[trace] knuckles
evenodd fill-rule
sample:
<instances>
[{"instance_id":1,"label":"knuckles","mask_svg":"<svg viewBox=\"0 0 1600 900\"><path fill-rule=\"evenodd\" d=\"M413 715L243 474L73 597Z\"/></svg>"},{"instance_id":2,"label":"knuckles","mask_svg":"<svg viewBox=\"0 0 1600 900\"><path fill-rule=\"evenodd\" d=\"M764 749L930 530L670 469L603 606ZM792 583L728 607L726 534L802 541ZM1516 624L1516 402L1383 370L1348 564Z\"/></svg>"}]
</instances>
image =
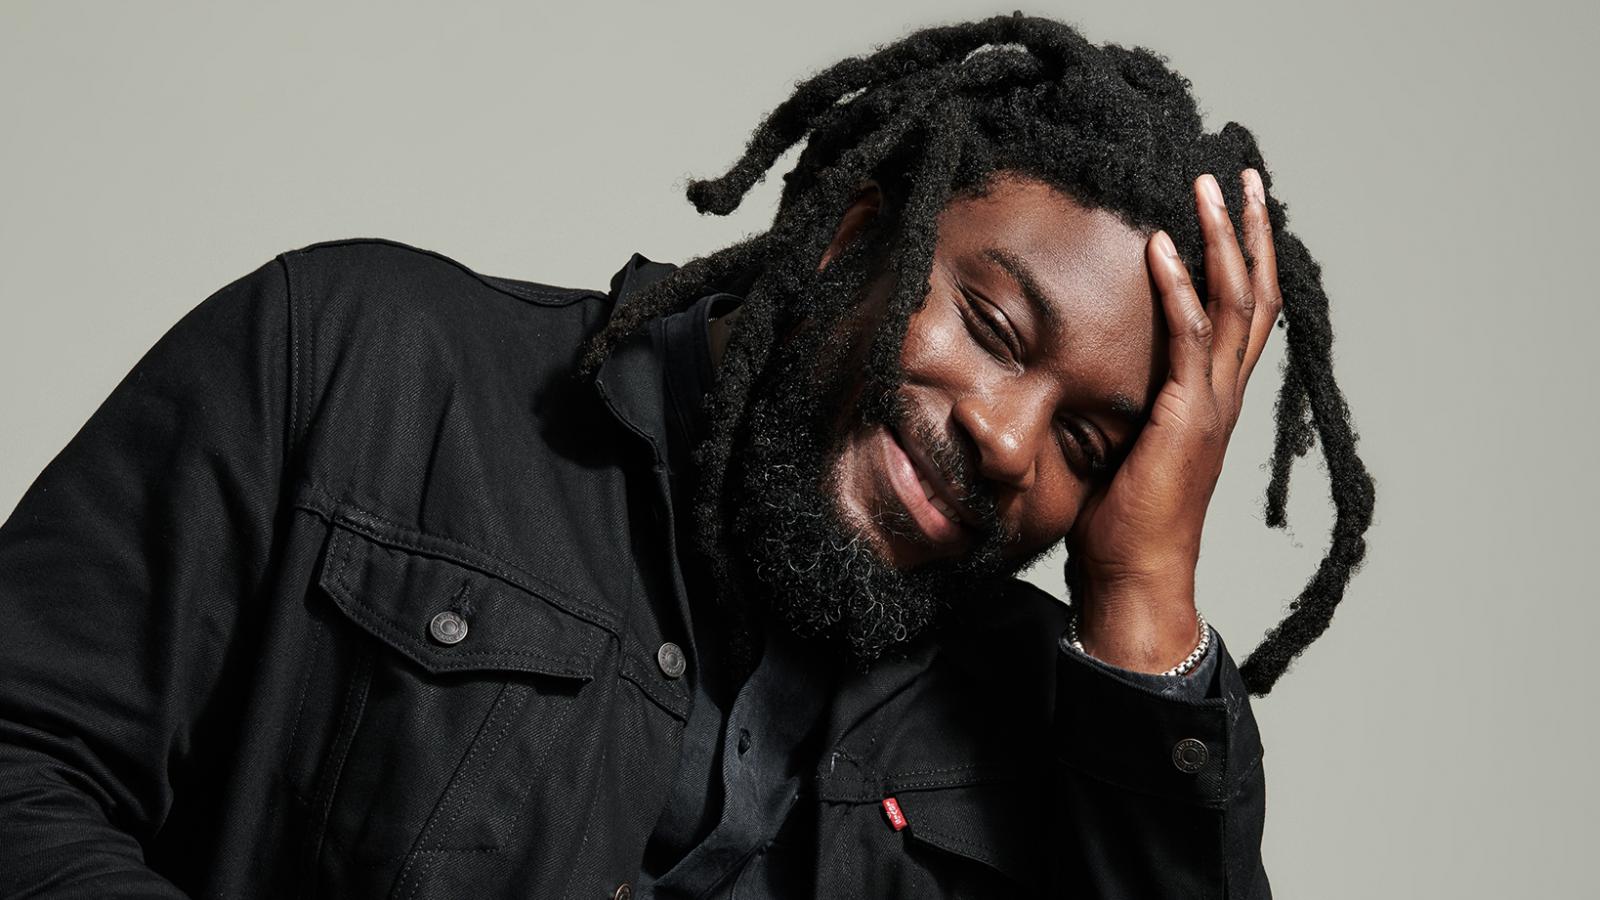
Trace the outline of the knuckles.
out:
<instances>
[{"instance_id":1,"label":"knuckles","mask_svg":"<svg viewBox=\"0 0 1600 900\"><path fill-rule=\"evenodd\" d=\"M1275 319L1283 307L1283 300L1280 293L1275 291L1268 294L1263 298L1262 302L1267 313Z\"/></svg>"},{"instance_id":2,"label":"knuckles","mask_svg":"<svg viewBox=\"0 0 1600 900\"><path fill-rule=\"evenodd\" d=\"M1256 301L1254 291L1247 286L1236 286L1231 304L1240 315L1247 321L1252 319L1255 311Z\"/></svg>"}]
</instances>

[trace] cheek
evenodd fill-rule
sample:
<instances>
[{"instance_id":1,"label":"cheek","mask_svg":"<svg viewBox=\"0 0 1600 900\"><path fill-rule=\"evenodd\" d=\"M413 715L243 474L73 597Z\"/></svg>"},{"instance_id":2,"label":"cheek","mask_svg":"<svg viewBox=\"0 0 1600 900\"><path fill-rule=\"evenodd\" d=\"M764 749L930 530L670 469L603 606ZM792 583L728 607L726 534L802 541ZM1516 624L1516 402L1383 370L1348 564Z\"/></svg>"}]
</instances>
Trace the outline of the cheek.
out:
<instances>
[{"instance_id":1,"label":"cheek","mask_svg":"<svg viewBox=\"0 0 1600 900\"><path fill-rule=\"evenodd\" d=\"M1092 494L1094 487L1074 477L1056 462L1043 462L1039 463L1049 475L1042 477L1027 494L1013 496L1010 501L1018 505L1019 527L1022 545L1031 550L1048 546L1069 532L1085 502ZM1053 471L1059 467L1064 471Z\"/></svg>"},{"instance_id":2,"label":"cheek","mask_svg":"<svg viewBox=\"0 0 1600 900\"><path fill-rule=\"evenodd\" d=\"M948 300L936 295L914 314L909 322L901 354L902 368L909 383L946 387L955 392L982 390L985 371L964 321Z\"/></svg>"}]
</instances>

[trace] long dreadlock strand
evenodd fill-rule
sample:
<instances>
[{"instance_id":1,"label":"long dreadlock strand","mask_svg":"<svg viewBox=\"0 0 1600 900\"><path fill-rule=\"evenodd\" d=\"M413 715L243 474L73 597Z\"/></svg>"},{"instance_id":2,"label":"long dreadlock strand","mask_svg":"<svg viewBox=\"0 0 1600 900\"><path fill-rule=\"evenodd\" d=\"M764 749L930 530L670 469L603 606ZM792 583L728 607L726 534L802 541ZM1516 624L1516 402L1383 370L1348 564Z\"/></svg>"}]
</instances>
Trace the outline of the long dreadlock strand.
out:
<instances>
[{"instance_id":1,"label":"long dreadlock strand","mask_svg":"<svg viewBox=\"0 0 1600 900\"><path fill-rule=\"evenodd\" d=\"M1314 439L1321 444L1336 510L1330 549L1284 619L1270 630L1239 670L1249 686L1263 685L1265 694L1298 654L1326 631L1351 577L1364 559L1367 545L1363 536L1372 521L1376 485L1356 451L1358 436L1349 419L1349 409L1332 374L1332 331L1318 265L1298 237L1282 232L1274 241L1281 258L1288 257L1290 278L1282 284L1287 312L1292 295L1297 306L1287 318L1289 335L1284 392L1280 397L1277 422L1279 427L1268 494L1268 525L1285 526L1289 471L1293 459L1309 451Z\"/></svg>"},{"instance_id":2,"label":"long dreadlock strand","mask_svg":"<svg viewBox=\"0 0 1600 900\"><path fill-rule=\"evenodd\" d=\"M890 390L903 379L898 348L903 344L910 318L927 298L937 233L937 219L951 195L951 179L959 164L962 130L967 113L964 104L950 104L942 115L928 125L925 148L915 168L910 192L901 211L893 255L894 288L877 335L868 370L869 400L878 401L889 396ZM884 408L869 408L869 415L882 422L889 412Z\"/></svg>"}]
</instances>

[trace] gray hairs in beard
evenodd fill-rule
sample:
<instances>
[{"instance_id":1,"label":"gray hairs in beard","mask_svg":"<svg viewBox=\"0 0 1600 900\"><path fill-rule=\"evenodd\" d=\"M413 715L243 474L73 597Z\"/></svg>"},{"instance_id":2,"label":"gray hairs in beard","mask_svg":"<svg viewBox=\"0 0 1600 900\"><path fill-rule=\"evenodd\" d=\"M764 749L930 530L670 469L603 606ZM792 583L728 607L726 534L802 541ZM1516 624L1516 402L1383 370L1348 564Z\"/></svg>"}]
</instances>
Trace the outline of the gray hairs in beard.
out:
<instances>
[{"instance_id":1,"label":"gray hairs in beard","mask_svg":"<svg viewBox=\"0 0 1600 900\"><path fill-rule=\"evenodd\" d=\"M839 409L850 401L856 414L845 419L844 428L875 421L901 431L911 429L928 446L938 465L958 478L971 467L960 465L961 449L915 418L898 393L875 398L850 397L863 368L849 358L852 348L827 326L797 329L775 352L770 366L753 388L742 450L734 455L731 537L738 553L745 598L755 598L796 635L821 642L863 671L885 655L904 650L953 608L994 594L994 580L1015 574L1037 560L1042 553L1019 561L1005 561L1000 553L1014 537L1001 528L992 499L977 483L962 485L973 506L990 521L974 551L958 559L935 561L904 572L890 565L838 509L839 486L833 472L844 435L836 432ZM903 510L893 510L879 517L887 527L912 535L917 531Z\"/></svg>"}]
</instances>

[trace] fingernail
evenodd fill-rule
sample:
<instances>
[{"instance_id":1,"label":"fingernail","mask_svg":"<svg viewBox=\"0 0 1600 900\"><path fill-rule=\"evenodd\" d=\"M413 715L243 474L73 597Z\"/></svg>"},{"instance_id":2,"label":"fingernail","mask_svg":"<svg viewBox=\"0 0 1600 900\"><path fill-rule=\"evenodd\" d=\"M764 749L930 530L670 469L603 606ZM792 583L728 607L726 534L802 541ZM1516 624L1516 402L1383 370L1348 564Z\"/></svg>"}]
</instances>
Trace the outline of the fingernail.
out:
<instances>
[{"instance_id":1,"label":"fingernail","mask_svg":"<svg viewBox=\"0 0 1600 900\"><path fill-rule=\"evenodd\" d=\"M1169 235L1164 231L1158 231L1155 236L1157 248L1162 254L1169 258L1176 258L1177 254L1175 246Z\"/></svg>"},{"instance_id":2,"label":"fingernail","mask_svg":"<svg viewBox=\"0 0 1600 900\"><path fill-rule=\"evenodd\" d=\"M1206 173L1200 177L1202 190L1210 202L1217 206L1225 208L1225 202L1219 185L1213 175Z\"/></svg>"},{"instance_id":3,"label":"fingernail","mask_svg":"<svg viewBox=\"0 0 1600 900\"><path fill-rule=\"evenodd\" d=\"M1265 205L1264 187L1259 173L1253 168L1247 168L1242 175L1242 181L1246 195L1253 201Z\"/></svg>"}]
</instances>

